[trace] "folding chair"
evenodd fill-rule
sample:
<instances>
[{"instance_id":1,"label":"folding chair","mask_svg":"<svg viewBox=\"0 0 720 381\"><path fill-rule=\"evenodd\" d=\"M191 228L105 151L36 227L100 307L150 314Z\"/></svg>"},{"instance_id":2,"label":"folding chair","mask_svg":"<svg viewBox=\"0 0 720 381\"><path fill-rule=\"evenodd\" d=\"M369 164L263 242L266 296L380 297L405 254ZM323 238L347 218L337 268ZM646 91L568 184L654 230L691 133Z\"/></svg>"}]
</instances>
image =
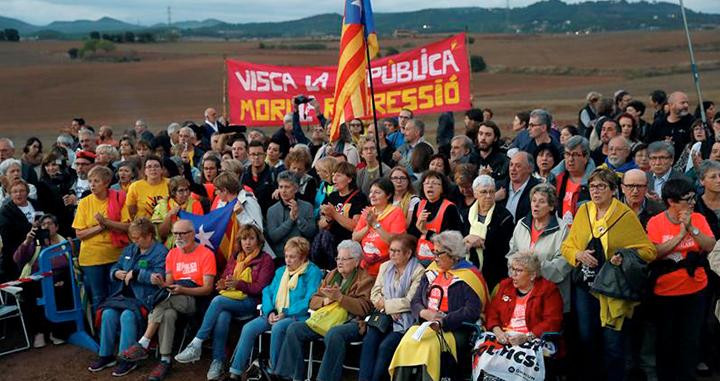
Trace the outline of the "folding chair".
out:
<instances>
[{"instance_id":1,"label":"folding chair","mask_svg":"<svg viewBox=\"0 0 720 381\"><path fill-rule=\"evenodd\" d=\"M22 290L22 288L14 286L11 286L0 289L0 320L5 320L15 318L19 318L25 339L25 346L17 347L0 353L0 356L29 349L30 345L29 337L20 305L18 295ZM0 338L1 339L5 339L5 334ZM14 302L9 301L12 298Z\"/></svg>"}]
</instances>

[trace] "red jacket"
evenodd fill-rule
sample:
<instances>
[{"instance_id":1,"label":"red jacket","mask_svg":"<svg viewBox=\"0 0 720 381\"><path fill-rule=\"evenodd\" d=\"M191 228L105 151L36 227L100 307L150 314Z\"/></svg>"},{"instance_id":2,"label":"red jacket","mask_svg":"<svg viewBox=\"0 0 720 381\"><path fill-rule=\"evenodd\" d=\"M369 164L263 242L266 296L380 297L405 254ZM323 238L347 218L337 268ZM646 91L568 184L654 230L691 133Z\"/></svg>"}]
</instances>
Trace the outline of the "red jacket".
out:
<instances>
[{"instance_id":1,"label":"red jacket","mask_svg":"<svg viewBox=\"0 0 720 381\"><path fill-rule=\"evenodd\" d=\"M562 324L563 312L563 303L562 298L555 284L543 278L538 277L535 281L533 289L527 301L526 312L526 324L528 328L535 336L540 337L545 333L552 332L560 332ZM487 321L486 327L490 330L497 326L502 328L508 325L512 316L517 301L517 292L510 278L505 278L499 285L496 293L488 306L486 313Z\"/></svg>"}]
</instances>

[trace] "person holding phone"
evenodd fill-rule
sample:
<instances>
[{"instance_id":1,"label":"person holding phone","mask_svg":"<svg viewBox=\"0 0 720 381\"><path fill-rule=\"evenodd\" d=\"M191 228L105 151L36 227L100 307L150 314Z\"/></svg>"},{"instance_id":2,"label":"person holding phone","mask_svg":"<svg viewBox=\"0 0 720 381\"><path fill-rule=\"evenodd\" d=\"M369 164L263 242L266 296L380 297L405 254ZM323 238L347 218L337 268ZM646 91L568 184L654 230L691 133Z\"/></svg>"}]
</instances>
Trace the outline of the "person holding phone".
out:
<instances>
[{"instance_id":1,"label":"person holding phone","mask_svg":"<svg viewBox=\"0 0 720 381\"><path fill-rule=\"evenodd\" d=\"M17 267L22 269L19 277L23 278L39 271L38 259L41 251L47 247L65 241L64 237L58 234L59 225L57 217L51 214L45 214L36 211L35 219L31 229L27 234L24 240L13 254L13 259ZM22 284L23 296L21 306L30 335L34 334L33 347L40 348L46 345L45 337L49 334L51 341L55 344L62 344L65 333L59 325L51 325L45 318L43 308L35 303L36 299L42 296L42 292L40 282L28 282ZM56 257L52 264L56 298L59 306L71 304L72 298L69 275L67 271L68 266L67 257Z\"/></svg>"},{"instance_id":2,"label":"person holding phone","mask_svg":"<svg viewBox=\"0 0 720 381\"><path fill-rule=\"evenodd\" d=\"M19 269L13 261L13 254L26 237L33 227L35 217L35 213L39 208L35 201L28 198L30 189L28 183L21 179L15 179L7 188L11 198L0 206L0 234L3 240L3 245L0 257L0 283L17 279L20 273Z\"/></svg>"}]
</instances>

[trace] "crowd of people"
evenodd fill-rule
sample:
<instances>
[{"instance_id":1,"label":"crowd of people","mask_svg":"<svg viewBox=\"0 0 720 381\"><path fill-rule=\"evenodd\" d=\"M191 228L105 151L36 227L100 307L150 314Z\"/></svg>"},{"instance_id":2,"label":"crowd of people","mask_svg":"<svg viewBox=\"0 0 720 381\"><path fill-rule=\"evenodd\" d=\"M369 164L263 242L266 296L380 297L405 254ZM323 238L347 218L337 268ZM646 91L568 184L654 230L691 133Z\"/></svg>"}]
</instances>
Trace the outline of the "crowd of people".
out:
<instances>
[{"instance_id":1,"label":"crowd of people","mask_svg":"<svg viewBox=\"0 0 720 381\"><path fill-rule=\"evenodd\" d=\"M80 243L78 258L59 258L52 263L56 298L62 306L74 303L67 265L75 263L100 345L98 356L87 368L94 373L111 367L113 376L125 376L158 351L147 379L164 380L174 362L185 364L201 360L206 341L211 343L208 380L239 379L254 370L278 379L306 379L306 344L322 339L324 349L316 379L340 381L350 345L359 346L359 380L438 380L450 370L442 367L441 353L450 352L460 366L451 371L468 376L476 327L493 334L503 345L518 346L551 336L558 349L547 371L573 379L690 380L713 371L717 363L720 212L720 117L713 102L702 102L692 115L687 94L657 90L650 94L650 107L623 89L608 97L590 91L575 124L559 125L547 110L520 111L513 117L512 136L503 136L491 110L471 109L464 114L464 127L456 127L452 112L440 115L435 145L425 139L426 124L407 109L376 124L356 119L340 126L340 139L331 142L319 103L311 99L319 124L303 126L296 101L277 132L226 125L214 108L206 109L203 124L174 122L155 135L142 119L118 137L107 124L96 129L77 117L48 149L37 137L28 138L18 159L13 140L0 137L0 283L38 272L38 254L46 247L76 237ZM231 254L199 243L193 221L179 217L181 211L199 215L230 205L239 228ZM35 301L42 291L36 282L23 284L22 304L35 347L63 343L69 327L47 322ZM176 339L178 327L188 336L181 348ZM264 333L269 333L269 345L255 350Z\"/></svg>"}]
</instances>

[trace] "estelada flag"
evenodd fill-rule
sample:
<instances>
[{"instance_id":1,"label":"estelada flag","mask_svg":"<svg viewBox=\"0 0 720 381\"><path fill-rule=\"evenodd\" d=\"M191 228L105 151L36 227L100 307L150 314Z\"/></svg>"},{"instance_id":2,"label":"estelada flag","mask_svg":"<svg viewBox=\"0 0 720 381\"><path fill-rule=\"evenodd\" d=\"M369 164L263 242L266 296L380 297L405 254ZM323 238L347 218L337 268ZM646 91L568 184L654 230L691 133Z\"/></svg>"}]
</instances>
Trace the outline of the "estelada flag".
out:
<instances>
[{"instance_id":1,"label":"estelada flag","mask_svg":"<svg viewBox=\"0 0 720 381\"><path fill-rule=\"evenodd\" d=\"M335 98L333 118L330 131L330 141L336 141L340 135L340 125L354 118L366 115L366 110L368 103L367 68L366 49L369 49L371 59L376 55L379 49L370 0L346 0L343 22L334 100Z\"/></svg>"},{"instance_id":2,"label":"estelada flag","mask_svg":"<svg viewBox=\"0 0 720 381\"><path fill-rule=\"evenodd\" d=\"M237 238L237 233L239 228L234 208L237 198L226 205L210 212L204 215L198 215L190 213L181 210L178 215L180 219L186 219L192 221L194 226L196 241L204 245L214 252L218 266L218 271L222 271L227 260L233 251L233 245Z\"/></svg>"}]
</instances>

